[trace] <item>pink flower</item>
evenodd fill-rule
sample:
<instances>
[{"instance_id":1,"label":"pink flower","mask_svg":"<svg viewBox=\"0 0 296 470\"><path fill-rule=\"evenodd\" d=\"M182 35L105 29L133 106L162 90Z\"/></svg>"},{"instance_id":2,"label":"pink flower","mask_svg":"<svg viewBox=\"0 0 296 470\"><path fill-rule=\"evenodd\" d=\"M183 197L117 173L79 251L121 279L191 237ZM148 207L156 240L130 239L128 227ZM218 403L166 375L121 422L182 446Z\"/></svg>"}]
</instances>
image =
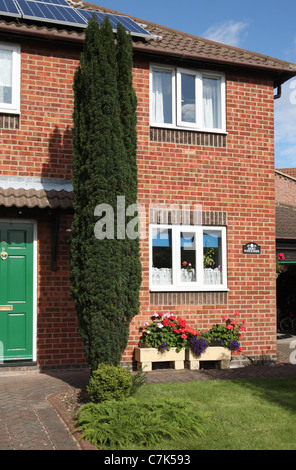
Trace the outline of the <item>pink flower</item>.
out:
<instances>
[{"instance_id":1,"label":"pink flower","mask_svg":"<svg viewBox=\"0 0 296 470\"><path fill-rule=\"evenodd\" d=\"M239 314L236 310L234 313L234 316L239 316Z\"/></svg>"},{"instance_id":2,"label":"pink flower","mask_svg":"<svg viewBox=\"0 0 296 470\"><path fill-rule=\"evenodd\" d=\"M237 321L235 320L233 320L232 319L231 324L236 325L237 323Z\"/></svg>"},{"instance_id":3,"label":"pink flower","mask_svg":"<svg viewBox=\"0 0 296 470\"><path fill-rule=\"evenodd\" d=\"M184 267L187 266L188 262L187 264L187 261L183 261L182 264Z\"/></svg>"},{"instance_id":4,"label":"pink flower","mask_svg":"<svg viewBox=\"0 0 296 470\"><path fill-rule=\"evenodd\" d=\"M246 331L246 328L242 326L241 326L240 330L242 331Z\"/></svg>"},{"instance_id":5,"label":"pink flower","mask_svg":"<svg viewBox=\"0 0 296 470\"><path fill-rule=\"evenodd\" d=\"M280 253L277 255L277 259L280 260L284 260L285 258L284 254L282 253Z\"/></svg>"},{"instance_id":6,"label":"pink flower","mask_svg":"<svg viewBox=\"0 0 296 470\"><path fill-rule=\"evenodd\" d=\"M228 318L225 316L221 316L222 321L223 320L226 320Z\"/></svg>"},{"instance_id":7,"label":"pink flower","mask_svg":"<svg viewBox=\"0 0 296 470\"><path fill-rule=\"evenodd\" d=\"M226 327L227 329L232 330L233 328L234 327L230 324L229 323Z\"/></svg>"}]
</instances>

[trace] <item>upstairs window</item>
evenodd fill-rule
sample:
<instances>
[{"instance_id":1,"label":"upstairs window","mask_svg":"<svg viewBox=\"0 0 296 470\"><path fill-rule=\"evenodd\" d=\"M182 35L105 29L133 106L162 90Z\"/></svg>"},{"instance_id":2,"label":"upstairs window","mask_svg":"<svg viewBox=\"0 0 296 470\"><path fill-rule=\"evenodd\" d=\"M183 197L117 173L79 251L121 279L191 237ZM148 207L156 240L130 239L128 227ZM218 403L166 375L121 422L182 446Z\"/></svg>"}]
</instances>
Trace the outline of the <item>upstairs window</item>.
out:
<instances>
[{"instance_id":1,"label":"upstairs window","mask_svg":"<svg viewBox=\"0 0 296 470\"><path fill-rule=\"evenodd\" d=\"M20 47L17 45L13 45L4 43L0 43L0 112L5 113L20 113Z\"/></svg>"},{"instance_id":2,"label":"upstairs window","mask_svg":"<svg viewBox=\"0 0 296 470\"><path fill-rule=\"evenodd\" d=\"M223 74L189 70L180 68L156 66L151 66L151 71L150 75L151 79L150 86L151 91L150 100L150 119L151 125L166 127L200 130L205 130L213 132L226 132L225 115L225 78Z\"/></svg>"}]
</instances>

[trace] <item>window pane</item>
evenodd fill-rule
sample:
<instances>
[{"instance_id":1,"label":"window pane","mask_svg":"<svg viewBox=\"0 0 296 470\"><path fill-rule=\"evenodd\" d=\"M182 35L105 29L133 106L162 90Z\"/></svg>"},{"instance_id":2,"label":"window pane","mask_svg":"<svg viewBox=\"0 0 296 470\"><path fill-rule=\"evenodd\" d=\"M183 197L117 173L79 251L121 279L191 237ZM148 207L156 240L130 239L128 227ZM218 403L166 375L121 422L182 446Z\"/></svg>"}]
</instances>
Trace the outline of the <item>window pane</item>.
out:
<instances>
[{"instance_id":1,"label":"window pane","mask_svg":"<svg viewBox=\"0 0 296 470\"><path fill-rule=\"evenodd\" d=\"M196 280L196 243L195 234L187 232L182 232L180 236L181 263L181 282L192 282Z\"/></svg>"},{"instance_id":2,"label":"window pane","mask_svg":"<svg viewBox=\"0 0 296 470\"><path fill-rule=\"evenodd\" d=\"M172 71L157 71L153 70L152 99L152 121L158 123L165 123L169 124L172 123Z\"/></svg>"},{"instance_id":3,"label":"window pane","mask_svg":"<svg viewBox=\"0 0 296 470\"><path fill-rule=\"evenodd\" d=\"M222 268L223 270L222 261L222 238L220 230L203 230L203 249L204 271L204 284L222 284Z\"/></svg>"},{"instance_id":4,"label":"window pane","mask_svg":"<svg viewBox=\"0 0 296 470\"><path fill-rule=\"evenodd\" d=\"M196 123L196 107L195 84L195 76L183 73L181 75L181 96L182 104L181 102L182 121L187 122Z\"/></svg>"},{"instance_id":5,"label":"window pane","mask_svg":"<svg viewBox=\"0 0 296 470\"><path fill-rule=\"evenodd\" d=\"M0 103L12 104L12 51L8 51L4 49L0 49Z\"/></svg>"},{"instance_id":6,"label":"window pane","mask_svg":"<svg viewBox=\"0 0 296 470\"><path fill-rule=\"evenodd\" d=\"M152 240L152 261L153 265L152 270L152 283L160 285L172 284L172 229L163 229L157 228L153 229Z\"/></svg>"},{"instance_id":7,"label":"window pane","mask_svg":"<svg viewBox=\"0 0 296 470\"><path fill-rule=\"evenodd\" d=\"M221 82L219 78L209 78L203 77L203 126L207 128L221 128L221 88L220 86Z\"/></svg>"}]
</instances>

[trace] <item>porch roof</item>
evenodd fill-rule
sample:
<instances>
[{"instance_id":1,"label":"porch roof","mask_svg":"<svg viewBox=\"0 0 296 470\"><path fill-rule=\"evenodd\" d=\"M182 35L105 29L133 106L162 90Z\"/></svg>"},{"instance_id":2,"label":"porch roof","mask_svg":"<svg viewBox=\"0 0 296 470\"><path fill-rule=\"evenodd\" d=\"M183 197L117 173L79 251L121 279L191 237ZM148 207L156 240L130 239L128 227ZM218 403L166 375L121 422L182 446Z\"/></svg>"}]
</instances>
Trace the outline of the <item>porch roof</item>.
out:
<instances>
[{"instance_id":1,"label":"porch roof","mask_svg":"<svg viewBox=\"0 0 296 470\"><path fill-rule=\"evenodd\" d=\"M44 208L57 209L71 209L73 206L73 191L72 182L69 180L65 180L45 178L24 177L4 176L0 176L0 206L9 207L13 207L14 206L19 208L24 207L46 209Z\"/></svg>"}]
</instances>

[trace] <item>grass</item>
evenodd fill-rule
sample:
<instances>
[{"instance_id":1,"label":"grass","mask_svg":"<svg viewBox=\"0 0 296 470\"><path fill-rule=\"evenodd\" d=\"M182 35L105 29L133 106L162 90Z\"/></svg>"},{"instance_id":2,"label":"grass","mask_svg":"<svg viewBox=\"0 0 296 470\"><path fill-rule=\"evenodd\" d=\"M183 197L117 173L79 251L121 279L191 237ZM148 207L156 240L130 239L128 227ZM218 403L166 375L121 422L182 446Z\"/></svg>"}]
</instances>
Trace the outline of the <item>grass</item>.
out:
<instances>
[{"instance_id":1,"label":"grass","mask_svg":"<svg viewBox=\"0 0 296 470\"><path fill-rule=\"evenodd\" d=\"M156 397L162 402L168 399L182 399L210 415L204 426L204 435L193 438L189 437L172 440L164 440L153 446L153 450L296 450L296 444L296 378L283 378L279 379L244 379L231 381L225 380L216 380L203 382L175 383L151 385L144 385L135 393L134 398L141 403ZM136 450L136 447L126 447L125 450Z\"/></svg>"}]
</instances>

